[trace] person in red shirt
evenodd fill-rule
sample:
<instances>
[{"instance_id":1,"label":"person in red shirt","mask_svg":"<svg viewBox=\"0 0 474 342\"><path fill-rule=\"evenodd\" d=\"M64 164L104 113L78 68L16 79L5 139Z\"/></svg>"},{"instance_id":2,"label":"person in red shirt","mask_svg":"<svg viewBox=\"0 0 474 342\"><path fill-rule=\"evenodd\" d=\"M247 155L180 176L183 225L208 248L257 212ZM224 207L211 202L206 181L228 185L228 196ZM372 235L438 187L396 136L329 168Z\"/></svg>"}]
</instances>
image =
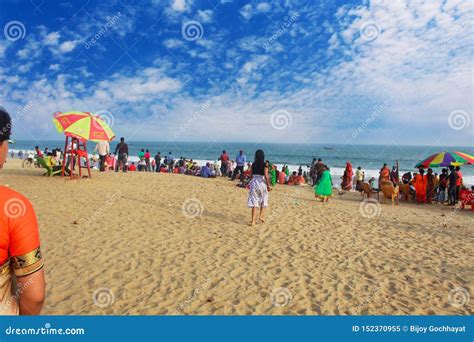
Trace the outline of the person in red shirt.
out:
<instances>
[{"instance_id":1,"label":"person in red shirt","mask_svg":"<svg viewBox=\"0 0 474 342\"><path fill-rule=\"evenodd\" d=\"M40 146L35 146L35 152L36 154L39 158L43 158L44 157L43 153L39 147Z\"/></svg>"},{"instance_id":2,"label":"person in red shirt","mask_svg":"<svg viewBox=\"0 0 474 342\"><path fill-rule=\"evenodd\" d=\"M151 164L151 155L148 149L145 153L144 156L146 164L146 171L150 172L152 171Z\"/></svg>"},{"instance_id":3,"label":"person in red shirt","mask_svg":"<svg viewBox=\"0 0 474 342\"><path fill-rule=\"evenodd\" d=\"M229 157L226 151L224 149L220 157L221 165L221 173L223 177L229 176L228 175L228 167Z\"/></svg>"},{"instance_id":4,"label":"person in red shirt","mask_svg":"<svg viewBox=\"0 0 474 342\"><path fill-rule=\"evenodd\" d=\"M135 171L137 170L136 166L134 162L133 161L129 167L129 171Z\"/></svg>"},{"instance_id":5,"label":"person in red shirt","mask_svg":"<svg viewBox=\"0 0 474 342\"><path fill-rule=\"evenodd\" d=\"M460 190L463 184L463 177L462 173L460 169L460 166L456 166L455 170L457 174L456 187L456 199L459 200L459 198Z\"/></svg>"},{"instance_id":6,"label":"person in red shirt","mask_svg":"<svg viewBox=\"0 0 474 342\"><path fill-rule=\"evenodd\" d=\"M36 315L40 313L45 299L45 282L37 219L33 208L29 200L20 194L4 186L0 186L0 315ZM0 169L2 169L7 157L8 147L8 141L10 137L12 124L10 115L0 106Z\"/></svg>"}]
</instances>

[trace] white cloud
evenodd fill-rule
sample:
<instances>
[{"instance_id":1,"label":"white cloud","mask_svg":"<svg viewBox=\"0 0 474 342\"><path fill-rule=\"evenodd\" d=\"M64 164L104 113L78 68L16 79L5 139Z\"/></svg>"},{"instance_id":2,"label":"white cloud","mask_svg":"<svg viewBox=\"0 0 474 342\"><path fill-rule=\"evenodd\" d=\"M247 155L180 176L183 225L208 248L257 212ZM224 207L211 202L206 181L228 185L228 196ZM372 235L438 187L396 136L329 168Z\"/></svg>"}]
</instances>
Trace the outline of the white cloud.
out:
<instances>
[{"instance_id":1,"label":"white cloud","mask_svg":"<svg viewBox=\"0 0 474 342\"><path fill-rule=\"evenodd\" d=\"M60 69L60 65L58 64L52 64L51 66L50 64L49 70L56 71L58 71Z\"/></svg>"},{"instance_id":2,"label":"white cloud","mask_svg":"<svg viewBox=\"0 0 474 342\"><path fill-rule=\"evenodd\" d=\"M178 39L172 38L173 39L168 39L164 41L164 44L166 48L170 49L183 47L184 45L183 41Z\"/></svg>"},{"instance_id":3,"label":"white cloud","mask_svg":"<svg viewBox=\"0 0 474 342\"><path fill-rule=\"evenodd\" d=\"M59 51L62 53L66 53L70 52L75 48L78 43L78 41L76 40L72 40L70 41L66 41L60 44L59 47Z\"/></svg>"},{"instance_id":4,"label":"white cloud","mask_svg":"<svg viewBox=\"0 0 474 342\"><path fill-rule=\"evenodd\" d=\"M239 13L247 20L251 18L253 14L252 5L250 4L246 4L240 9Z\"/></svg>"},{"instance_id":5,"label":"white cloud","mask_svg":"<svg viewBox=\"0 0 474 342\"><path fill-rule=\"evenodd\" d=\"M8 47L7 43L1 40L0 41L0 58L3 58L5 55L5 53Z\"/></svg>"},{"instance_id":6,"label":"white cloud","mask_svg":"<svg viewBox=\"0 0 474 342\"><path fill-rule=\"evenodd\" d=\"M268 3L264 2L260 3L256 6L256 8L257 10L261 12L265 12L269 11L271 7L270 6Z\"/></svg>"},{"instance_id":7,"label":"white cloud","mask_svg":"<svg viewBox=\"0 0 474 342\"><path fill-rule=\"evenodd\" d=\"M204 23L208 23L212 21L213 17L213 11L211 10L199 10L197 11L200 22Z\"/></svg>"},{"instance_id":8,"label":"white cloud","mask_svg":"<svg viewBox=\"0 0 474 342\"><path fill-rule=\"evenodd\" d=\"M262 3L257 4L255 8L250 4L247 4L242 7L239 12L246 20L248 20L253 16L256 14L261 13L267 12L272 8L269 4L265 2L260 2Z\"/></svg>"},{"instance_id":9,"label":"white cloud","mask_svg":"<svg viewBox=\"0 0 474 342\"><path fill-rule=\"evenodd\" d=\"M179 12L183 12L187 10L187 5L188 7L186 0L173 0L172 7L171 5L172 10Z\"/></svg>"},{"instance_id":10,"label":"white cloud","mask_svg":"<svg viewBox=\"0 0 474 342\"><path fill-rule=\"evenodd\" d=\"M43 38L43 44L47 45L51 45L54 46L58 45L60 34L59 32L52 32L48 34Z\"/></svg>"}]
</instances>

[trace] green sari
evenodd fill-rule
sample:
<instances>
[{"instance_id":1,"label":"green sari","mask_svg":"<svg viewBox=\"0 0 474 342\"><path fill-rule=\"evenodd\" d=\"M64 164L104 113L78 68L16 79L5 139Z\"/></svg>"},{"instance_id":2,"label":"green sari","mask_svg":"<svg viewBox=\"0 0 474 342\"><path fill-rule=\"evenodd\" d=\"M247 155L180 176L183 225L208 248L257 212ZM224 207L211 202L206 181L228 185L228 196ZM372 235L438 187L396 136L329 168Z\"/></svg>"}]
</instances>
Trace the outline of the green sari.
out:
<instances>
[{"instance_id":1,"label":"green sari","mask_svg":"<svg viewBox=\"0 0 474 342\"><path fill-rule=\"evenodd\" d=\"M319 196L331 196L332 194L332 181L330 173L328 170L325 170L322 175L321 178L315 186L314 188L315 190L315 194Z\"/></svg>"},{"instance_id":2,"label":"green sari","mask_svg":"<svg viewBox=\"0 0 474 342\"><path fill-rule=\"evenodd\" d=\"M270 178L272 187L273 186L276 184L277 180L276 173L276 171L273 167L270 172Z\"/></svg>"}]
</instances>

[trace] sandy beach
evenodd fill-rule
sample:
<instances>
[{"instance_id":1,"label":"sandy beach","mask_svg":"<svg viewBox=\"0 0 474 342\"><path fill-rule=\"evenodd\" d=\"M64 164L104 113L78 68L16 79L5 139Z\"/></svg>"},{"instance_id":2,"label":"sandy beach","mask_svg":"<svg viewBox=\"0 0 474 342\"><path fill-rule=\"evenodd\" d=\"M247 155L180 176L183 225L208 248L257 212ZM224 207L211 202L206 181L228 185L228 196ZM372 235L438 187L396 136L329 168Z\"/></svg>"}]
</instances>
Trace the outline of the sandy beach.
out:
<instances>
[{"instance_id":1,"label":"sandy beach","mask_svg":"<svg viewBox=\"0 0 474 342\"><path fill-rule=\"evenodd\" d=\"M401 202L398 207L385 204L362 207L359 193L335 194L328 204L317 202L311 187L276 185L271 193L266 223L248 227L250 216L246 203L247 192L226 179L205 179L189 176L169 174L93 172L93 178L77 181L44 177L41 169L22 169L19 160L9 160L0 177L0 184L6 185L28 197L35 207L39 222L47 281L46 305L42 313L48 315L98 315L105 314L128 315L170 315L181 314L204 315L391 315L454 315L474 314L473 299L467 296L474 294L473 213L468 210L456 211L440 205L418 206Z\"/></svg>"}]
</instances>

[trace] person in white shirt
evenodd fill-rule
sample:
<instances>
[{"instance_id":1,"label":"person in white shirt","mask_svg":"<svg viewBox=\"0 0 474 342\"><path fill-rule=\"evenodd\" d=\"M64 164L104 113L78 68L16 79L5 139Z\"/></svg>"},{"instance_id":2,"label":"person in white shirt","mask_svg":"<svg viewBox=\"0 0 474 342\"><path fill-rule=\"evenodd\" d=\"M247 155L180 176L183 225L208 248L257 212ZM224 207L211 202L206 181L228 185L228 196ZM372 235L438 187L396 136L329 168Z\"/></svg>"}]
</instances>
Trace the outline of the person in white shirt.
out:
<instances>
[{"instance_id":1,"label":"person in white shirt","mask_svg":"<svg viewBox=\"0 0 474 342\"><path fill-rule=\"evenodd\" d=\"M96 145L94 152L98 152L100 160L100 172L104 172L105 170L105 166L106 156L110 153L110 149L109 142L105 141L99 141Z\"/></svg>"}]
</instances>

